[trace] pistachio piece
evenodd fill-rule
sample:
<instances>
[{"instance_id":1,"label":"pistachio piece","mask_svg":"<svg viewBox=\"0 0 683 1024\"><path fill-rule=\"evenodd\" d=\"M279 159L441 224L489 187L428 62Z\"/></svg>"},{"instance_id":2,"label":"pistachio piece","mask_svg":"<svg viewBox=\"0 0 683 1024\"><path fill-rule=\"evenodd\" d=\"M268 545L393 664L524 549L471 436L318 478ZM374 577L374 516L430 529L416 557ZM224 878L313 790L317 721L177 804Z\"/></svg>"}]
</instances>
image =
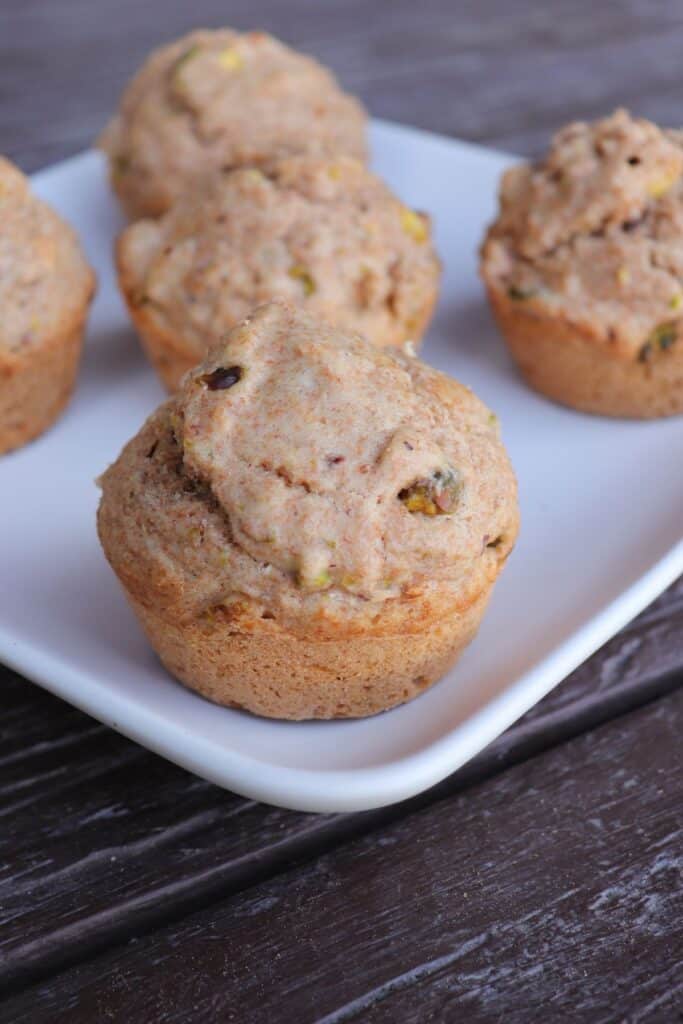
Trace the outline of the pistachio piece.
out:
<instances>
[{"instance_id":1,"label":"pistachio piece","mask_svg":"<svg viewBox=\"0 0 683 1024\"><path fill-rule=\"evenodd\" d=\"M213 371L200 377L199 381L212 391L219 390L225 390L230 388L240 381L243 375L243 369L239 366L232 366L227 368L219 367Z\"/></svg>"},{"instance_id":2,"label":"pistachio piece","mask_svg":"<svg viewBox=\"0 0 683 1024\"><path fill-rule=\"evenodd\" d=\"M130 170L131 164L130 158L124 154L117 154L112 161L112 175L115 179L119 179L125 175Z\"/></svg>"},{"instance_id":3,"label":"pistachio piece","mask_svg":"<svg viewBox=\"0 0 683 1024\"><path fill-rule=\"evenodd\" d=\"M620 266L617 271L616 274L617 281L619 285L624 286L628 285L630 282L631 276L629 268L626 266Z\"/></svg>"},{"instance_id":4,"label":"pistachio piece","mask_svg":"<svg viewBox=\"0 0 683 1024\"><path fill-rule=\"evenodd\" d=\"M410 513L421 513L428 516L444 515L452 513L461 497L464 485L462 474L456 469L448 468L443 470L437 470L428 477L419 479L408 487L402 489L398 494L399 499Z\"/></svg>"},{"instance_id":5,"label":"pistachio piece","mask_svg":"<svg viewBox=\"0 0 683 1024\"><path fill-rule=\"evenodd\" d=\"M532 298L538 294L539 289L531 287L523 288L513 284L508 287L507 293L509 298L515 301L523 301Z\"/></svg>"},{"instance_id":6,"label":"pistachio piece","mask_svg":"<svg viewBox=\"0 0 683 1024\"><path fill-rule=\"evenodd\" d=\"M678 321L669 321L660 324L654 328L645 344L641 347L638 358L640 362L647 362L657 353L665 351L671 347L677 339L678 333Z\"/></svg>"},{"instance_id":7,"label":"pistachio piece","mask_svg":"<svg viewBox=\"0 0 683 1024\"><path fill-rule=\"evenodd\" d=\"M244 59L241 53L233 47L227 47L218 53L218 60L222 68L230 72L236 72L242 69L244 65Z\"/></svg>"},{"instance_id":8,"label":"pistachio piece","mask_svg":"<svg viewBox=\"0 0 683 1024\"><path fill-rule=\"evenodd\" d=\"M426 217L407 207L404 207L401 212L401 223L404 231L418 243L425 243L428 237L428 225Z\"/></svg>"},{"instance_id":9,"label":"pistachio piece","mask_svg":"<svg viewBox=\"0 0 683 1024\"><path fill-rule=\"evenodd\" d=\"M306 576L300 573L297 578L298 585L304 589L313 591L327 589L331 584L332 580L328 569L323 569L313 576Z\"/></svg>"},{"instance_id":10,"label":"pistachio piece","mask_svg":"<svg viewBox=\"0 0 683 1024\"><path fill-rule=\"evenodd\" d=\"M654 199L659 199L667 192L678 179L678 173L671 174L670 172L667 174L663 174L654 178L648 183L647 188L648 195Z\"/></svg>"},{"instance_id":11,"label":"pistachio piece","mask_svg":"<svg viewBox=\"0 0 683 1024\"><path fill-rule=\"evenodd\" d=\"M305 296L308 297L316 291L316 285L314 279L306 267L301 264L293 264L288 271L288 275L301 283Z\"/></svg>"},{"instance_id":12,"label":"pistachio piece","mask_svg":"<svg viewBox=\"0 0 683 1024\"><path fill-rule=\"evenodd\" d=\"M172 76L174 80L187 64L191 60L198 55L201 50L200 46L195 45L188 48L175 62L172 69Z\"/></svg>"},{"instance_id":13,"label":"pistachio piece","mask_svg":"<svg viewBox=\"0 0 683 1024\"><path fill-rule=\"evenodd\" d=\"M259 168L248 168L243 171L245 179L254 184L267 181L266 176ZM227 173L232 173L230 169L226 168Z\"/></svg>"},{"instance_id":14,"label":"pistachio piece","mask_svg":"<svg viewBox=\"0 0 683 1024\"><path fill-rule=\"evenodd\" d=\"M683 304L683 292L676 292L671 298L669 302L669 308L675 311L679 310Z\"/></svg>"}]
</instances>

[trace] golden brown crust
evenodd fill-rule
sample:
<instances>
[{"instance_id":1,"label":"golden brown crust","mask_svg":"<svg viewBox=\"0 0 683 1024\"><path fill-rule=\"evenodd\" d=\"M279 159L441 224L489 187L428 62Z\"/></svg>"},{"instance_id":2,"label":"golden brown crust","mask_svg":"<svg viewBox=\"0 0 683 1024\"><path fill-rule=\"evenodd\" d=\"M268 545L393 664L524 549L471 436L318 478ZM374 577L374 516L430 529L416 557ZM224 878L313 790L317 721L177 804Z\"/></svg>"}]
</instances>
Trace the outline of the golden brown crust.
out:
<instances>
[{"instance_id":1,"label":"golden brown crust","mask_svg":"<svg viewBox=\"0 0 683 1024\"><path fill-rule=\"evenodd\" d=\"M0 362L0 455L13 450L34 439L45 431L58 417L68 403L76 381L82 345L87 306L80 319L47 344L29 349L20 355L14 354L11 359Z\"/></svg>"},{"instance_id":2,"label":"golden brown crust","mask_svg":"<svg viewBox=\"0 0 683 1024\"><path fill-rule=\"evenodd\" d=\"M598 122L568 124L555 136L547 154L538 162L509 168L501 178L498 216L486 234L481 251L481 271L498 324L526 380L532 387L556 401L582 411L617 417L652 418L683 412L683 254L681 228L683 217L683 133L663 130L622 110Z\"/></svg>"},{"instance_id":3,"label":"golden brown crust","mask_svg":"<svg viewBox=\"0 0 683 1024\"><path fill-rule=\"evenodd\" d=\"M443 676L476 634L493 586L490 582L462 610L428 623L418 635L364 635L353 638L311 639L284 630L273 620L250 615L248 606L241 617L224 621L218 616L187 622L169 622L148 606L127 595L150 643L169 672L190 688L218 704L243 709L262 716L295 720L366 717L413 699Z\"/></svg>"},{"instance_id":4,"label":"golden brown crust","mask_svg":"<svg viewBox=\"0 0 683 1024\"><path fill-rule=\"evenodd\" d=\"M457 382L401 353L385 353L296 309L273 303L256 310L186 379L181 391L156 411L102 477L98 529L103 550L163 662L183 682L212 699L266 715L293 718L370 715L408 699L437 679L475 633L492 587L514 543L519 525L515 479L492 416L473 394ZM305 407L293 418L293 403L305 394Z\"/></svg>"},{"instance_id":5,"label":"golden brown crust","mask_svg":"<svg viewBox=\"0 0 683 1024\"><path fill-rule=\"evenodd\" d=\"M654 352L649 359L640 360L627 357L600 344L587 328L578 326L562 316L553 316L530 303L523 304L510 298L488 279L487 292L498 326L521 372L531 387L557 402L585 412L616 417L647 419L683 413L683 350L679 344L665 351Z\"/></svg>"},{"instance_id":6,"label":"golden brown crust","mask_svg":"<svg viewBox=\"0 0 683 1024\"><path fill-rule=\"evenodd\" d=\"M48 205L32 193L29 180L10 161L0 157L0 204L2 208L2 230L0 234L0 454L16 449L39 435L51 425L68 402L77 374L85 320L95 288L95 278L72 228Z\"/></svg>"},{"instance_id":7,"label":"golden brown crust","mask_svg":"<svg viewBox=\"0 0 683 1024\"><path fill-rule=\"evenodd\" d=\"M478 570L454 593L451 588L410 587L397 599L385 602L367 619L313 615L304 622L284 621L264 604L243 595L209 606L199 616L185 607L172 567L143 558L137 547L131 549L130 527L110 500L102 500L98 514L98 530L103 549L152 646L169 672L189 687L214 702L270 717L293 719L362 717L383 711L414 698L439 679L451 667L476 634L496 580L514 543L518 526L516 504L503 542L483 552Z\"/></svg>"}]
</instances>

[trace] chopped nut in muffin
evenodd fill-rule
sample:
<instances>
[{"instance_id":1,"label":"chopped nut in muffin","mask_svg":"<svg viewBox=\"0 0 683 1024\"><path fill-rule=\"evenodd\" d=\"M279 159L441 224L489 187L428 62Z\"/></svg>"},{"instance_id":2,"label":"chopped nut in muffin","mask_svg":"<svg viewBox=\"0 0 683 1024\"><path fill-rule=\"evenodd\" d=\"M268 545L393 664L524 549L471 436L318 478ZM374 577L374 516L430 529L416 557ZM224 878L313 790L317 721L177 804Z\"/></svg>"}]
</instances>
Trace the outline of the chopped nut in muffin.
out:
<instances>
[{"instance_id":1,"label":"chopped nut in muffin","mask_svg":"<svg viewBox=\"0 0 683 1024\"><path fill-rule=\"evenodd\" d=\"M122 233L117 250L120 283L133 318L150 357L170 390L177 386L183 373L255 306L273 298L302 304L309 312L362 334L379 346L418 343L430 317L437 293L441 267L430 240L429 218L406 207L383 182L352 157L325 158L305 156L279 161L266 172L250 168L215 174L182 199L162 219L137 221Z\"/></svg>"},{"instance_id":2,"label":"chopped nut in muffin","mask_svg":"<svg viewBox=\"0 0 683 1024\"><path fill-rule=\"evenodd\" d=\"M179 393L160 407L104 476L98 528L106 553L163 661L182 680L218 702L237 704L262 714L297 718L368 714L408 699L440 676L475 632L493 584L513 544L517 529L516 484L489 411L465 388L410 356L379 350L292 307L270 303L239 324L185 380Z\"/></svg>"},{"instance_id":3,"label":"chopped nut in muffin","mask_svg":"<svg viewBox=\"0 0 683 1024\"><path fill-rule=\"evenodd\" d=\"M573 123L558 133L543 161L511 168L502 178L499 216L489 231L482 250L482 272L497 318L513 353L529 382L547 395L586 411L637 417L665 415L683 410L683 211L683 133L665 130L620 110L595 124Z\"/></svg>"},{"instance_id":4,"label":"chopped nut in muffin","mask_svg":"<svg viewBox=\"0 0 683 1024\"><path fill-rule=\"evenodd\" d=\"M99 142L109 157L112 185L130 218L161 215L201 175L223 168L263 165L295 153L344 154L366 158L365 114L359 102L341 90L333 75L316 61L293 50L263 32L238 33L229 29L199 30L153 52L126 88L118 111Z\"/></svg>"}]
</instances>

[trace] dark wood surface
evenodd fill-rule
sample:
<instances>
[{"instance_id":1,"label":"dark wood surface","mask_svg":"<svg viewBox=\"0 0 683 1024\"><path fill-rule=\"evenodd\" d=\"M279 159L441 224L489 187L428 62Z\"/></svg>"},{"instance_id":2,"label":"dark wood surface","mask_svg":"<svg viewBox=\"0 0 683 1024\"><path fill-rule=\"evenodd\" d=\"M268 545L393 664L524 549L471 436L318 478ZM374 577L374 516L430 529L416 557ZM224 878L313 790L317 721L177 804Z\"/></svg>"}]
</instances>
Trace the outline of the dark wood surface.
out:
<instances>
[{"instance_id":1,"label":"dark wood surface","mask_svg":"<svg viewBox=\"0 0 683 1024\"><path fill-rule=\"evenodd\" d=\"M681 1021L683 786L681 754L683 655L683 582L678 583L478 758L428 794L401 806L369 814L313 816L269 808L221 791L147 752L0 667L0 990L0 1021L300 1021ZM85 147L101 127L126 77L152 45L198 24L267 28L324 60L379 115L529 154L539 150L552 130L569 117L597 115L619 103L669 123L683 123L683 5L661 2L543 4L500 0L363 2L227 0L95 3L89 0L0 4L0 148L29 171Z\"/></svg>"},{"instance_id":2,"label":"dark wood surface","mask_svg":"<svg viewBox=\"0 0 683 1024\"><path fill-rule=\"evenodd\" d=\"M681 810L683 692L656 702L512 768L458 796L443 799L280 874L74 968L5 1002L4 1022L94 1020L149 1021L294 1021L305 1024L351 1021L403 1022L504 1020L508 1024L555 1021L676 1020L683 991L683 920L680 903L683 826ZM665 752L661 765L651 750Z\"/></svg>"}]
</instances>

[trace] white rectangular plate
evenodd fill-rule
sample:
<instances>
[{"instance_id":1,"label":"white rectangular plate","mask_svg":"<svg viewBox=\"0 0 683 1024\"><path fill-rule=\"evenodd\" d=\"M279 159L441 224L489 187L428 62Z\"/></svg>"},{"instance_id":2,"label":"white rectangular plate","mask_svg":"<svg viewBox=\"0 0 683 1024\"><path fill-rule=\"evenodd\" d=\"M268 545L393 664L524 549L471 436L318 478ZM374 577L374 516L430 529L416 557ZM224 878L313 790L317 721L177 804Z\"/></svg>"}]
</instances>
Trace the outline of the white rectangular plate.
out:
<instances>
[{"instance_id":1,"label":"white rectangular plate","mask_svg":"<svg viewBox=\"0 0 683 1024\"><path fill-rule=\"evenodd\" d=\"M36 175L34 187L75 225L98 272L100 285L90 324L85 358L74 402L57 426L34 444L0 460L0 659L85 711L180 765L240 794L298 809L328 811L365 809L397 801L429 787L463 764L549 691L683 571L683 476L681 469L683 418L651 423L614 422L566 411L529 392L517 377L492 324L477 277L477 246L494 210L497 179L509 160L499 154L395 125L373 125L374 165L406 201L432 213L445 270L441 302L422 355L430 362L470 385L498 414L519 479L523 526L518 545L502 576L477 639L448 677L413 703L365 721L297 724L263 720L207 703L168 677L149 649L100 550L95 532L96 479L163 396L159 384L143 359L117 293L111 262L112 241L121 223L107 185L101 157L90 152Z\"/></svg>"}]
</instances>

